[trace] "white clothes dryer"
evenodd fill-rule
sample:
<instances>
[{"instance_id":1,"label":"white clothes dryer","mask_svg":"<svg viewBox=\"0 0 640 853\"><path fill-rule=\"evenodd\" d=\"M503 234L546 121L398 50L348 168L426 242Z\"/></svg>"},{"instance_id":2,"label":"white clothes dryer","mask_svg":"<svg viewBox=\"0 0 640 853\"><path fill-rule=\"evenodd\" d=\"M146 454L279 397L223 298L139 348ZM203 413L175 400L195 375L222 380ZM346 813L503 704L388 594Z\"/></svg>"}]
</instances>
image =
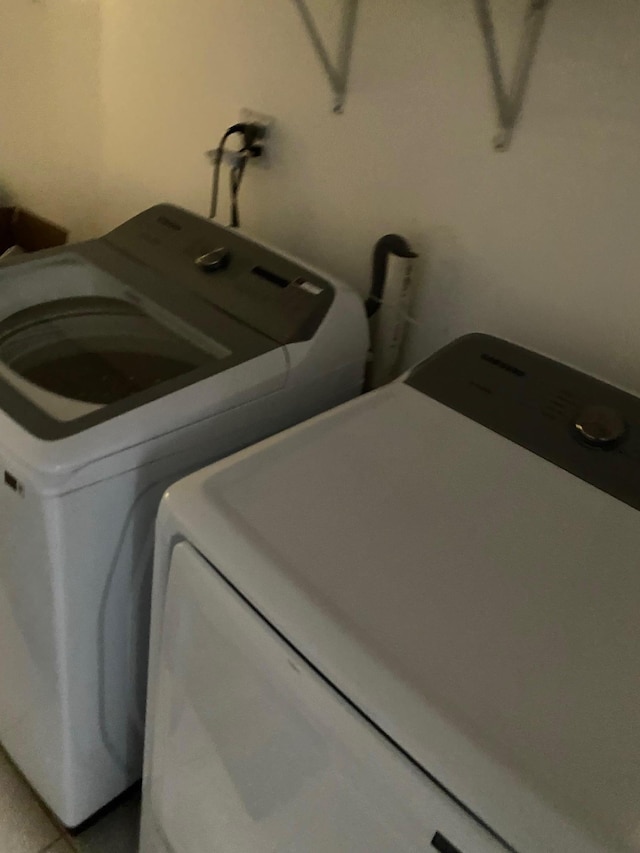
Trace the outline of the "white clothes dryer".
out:
<instances>
[{"instance_id":1,"label":"white clothes dryer","mask_svg":"<svg viewBox=\"0 0 640 853\"><path fill-rule=\"evenodd\" d=\"M160 508L154 575L150 682L143 796L142 853L236 853L499 853L637 853L640 849L640 630L640 518L640 401L629 394L537 354L489 336L472 335L455 342L399 380L191 476L171 487Z\"/></svg>"},{"instance_id":2,"label":"white clothes dryer","mask_svg":"<svg viewBox=\"0 0 640 853\"><path fill-rule=\"evenodd\" d=\"M77 826L141 775L153 526L159 499L169 483L205 464L353 396L360 392L368 343L363 303L353 291L303 264L231 230L177 208L163 204L138 215L103 238L25 257L0 269L0 650L0 741L53 812L68 826Z\"/></svg>"}]
</instances>

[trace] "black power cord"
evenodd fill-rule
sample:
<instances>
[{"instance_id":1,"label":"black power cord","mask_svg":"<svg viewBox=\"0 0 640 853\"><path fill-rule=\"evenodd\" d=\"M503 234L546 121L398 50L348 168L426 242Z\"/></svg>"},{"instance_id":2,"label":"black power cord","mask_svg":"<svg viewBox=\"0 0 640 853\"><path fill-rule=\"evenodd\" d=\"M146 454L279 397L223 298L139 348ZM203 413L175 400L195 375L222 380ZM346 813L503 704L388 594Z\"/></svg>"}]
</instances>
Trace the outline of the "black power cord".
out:
<instances>
[{"instance_id":1,"label":"black power cord","mask_svg":"<svg viewBox=\"0 0 640 853\"><path fill-rule=\"evenodd\" d=\"M265 130L264 125L249 122L247 123L240 123L230 126L223 135L213 157L213 173L211 198L209 218L213 219L216 215L219 191L220 170L227 139L232 135L241 134L243 138L241 147L236 154L237 159L230 171L230 185L231 227L239 227L238 195L248 160L262 155L260 140L264 139Z\"/></svg>"},{"instance_id":2,"label":"black power cord","mask_svg":"<svg viewBox=\"0 0 640 853\"><path fill-rule=\"evenodd\" d=\"M239 227L240 222L239 218L238 199L239 190L249 157L250 156L247 152L243 152L238 155L238 160L232 167L230 171L230 223L231 227Z\"/></svg>"}]
</instances>

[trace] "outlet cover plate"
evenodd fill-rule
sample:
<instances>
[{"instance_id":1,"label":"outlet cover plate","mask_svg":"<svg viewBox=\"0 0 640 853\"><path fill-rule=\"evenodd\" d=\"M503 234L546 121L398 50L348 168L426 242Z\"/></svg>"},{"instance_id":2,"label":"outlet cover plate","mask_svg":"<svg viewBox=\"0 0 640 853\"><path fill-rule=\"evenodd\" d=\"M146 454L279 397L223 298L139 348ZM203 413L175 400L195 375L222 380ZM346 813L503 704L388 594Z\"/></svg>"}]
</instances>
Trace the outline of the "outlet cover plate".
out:
<instances>
[{"instance_id":1,"label":"outlet cover plate","mask_svg":"<svg viewBox=\"0 0 640 853\"><path fill-rule=\"evenodd\" d=\"M239 118L240 122L262 124L265 128L265 134L262 142L263 148L263 152L261 156L252 160L252 165L267 169L270 164L270 159L269 155L270 151L272 131L275 119L271 116L246 107L240 109Z\"/></svg>"}]
</instances>

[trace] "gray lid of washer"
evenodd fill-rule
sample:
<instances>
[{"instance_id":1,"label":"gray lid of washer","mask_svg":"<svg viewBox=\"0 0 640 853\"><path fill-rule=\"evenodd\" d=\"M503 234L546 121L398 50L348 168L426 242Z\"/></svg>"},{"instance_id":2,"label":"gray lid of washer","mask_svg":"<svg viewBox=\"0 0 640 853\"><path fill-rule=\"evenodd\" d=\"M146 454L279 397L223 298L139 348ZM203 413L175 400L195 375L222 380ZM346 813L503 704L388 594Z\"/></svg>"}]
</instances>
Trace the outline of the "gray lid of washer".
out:
<instances>
[{"instance_id":1,"label":"gray lid of washer","mask_svg":"<svg viewBox=\"0 0 640 853\"><path fill-rule=\"evenodd\" d=\"M211 355L157 320L141 308L122 299L99 296L87 296L52 300L17 312L0 322L0 363L26 381L49 393L87 404L86 412L113 403L202 366ZM70 407L69 420L76 416L77 407ZM67 419L62 409L58 415L63 421Z\"/></svg>"},{"instance_id":2,"label":"gray lid of washer","mask_svg":"<svg viewBox=\"0 0 640 853\"><path fill-rule=\"evenodd\" d=\"M109 249L100 240L0 269L0 404L6 413L34 434L46 439L65 437L276 348L278 344L210 306L203 312L202 305L174 281L165 282L154 273Z\"/></svg>"}]
</instances>

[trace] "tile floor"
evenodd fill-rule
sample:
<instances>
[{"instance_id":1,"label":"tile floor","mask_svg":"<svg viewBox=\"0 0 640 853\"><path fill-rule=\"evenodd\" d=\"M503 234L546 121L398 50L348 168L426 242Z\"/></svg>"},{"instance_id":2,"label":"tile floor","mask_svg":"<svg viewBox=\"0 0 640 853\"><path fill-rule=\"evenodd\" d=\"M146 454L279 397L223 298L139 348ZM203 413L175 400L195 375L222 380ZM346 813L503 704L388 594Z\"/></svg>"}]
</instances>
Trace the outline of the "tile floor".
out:
<instances>
[{"instance_id":1,"label":"tile floor","mask_svg":"<svg viewBox=\"0 0 640 853\"><path fill-rule=\"evenodd\" d=\"M138 790L130 793L112 809L79 834L71 836L55 822L4 753L0 749L0 853L77 853L135 853L138 849L138 830L140 805Z\"/></svg>"}]
</instances>

